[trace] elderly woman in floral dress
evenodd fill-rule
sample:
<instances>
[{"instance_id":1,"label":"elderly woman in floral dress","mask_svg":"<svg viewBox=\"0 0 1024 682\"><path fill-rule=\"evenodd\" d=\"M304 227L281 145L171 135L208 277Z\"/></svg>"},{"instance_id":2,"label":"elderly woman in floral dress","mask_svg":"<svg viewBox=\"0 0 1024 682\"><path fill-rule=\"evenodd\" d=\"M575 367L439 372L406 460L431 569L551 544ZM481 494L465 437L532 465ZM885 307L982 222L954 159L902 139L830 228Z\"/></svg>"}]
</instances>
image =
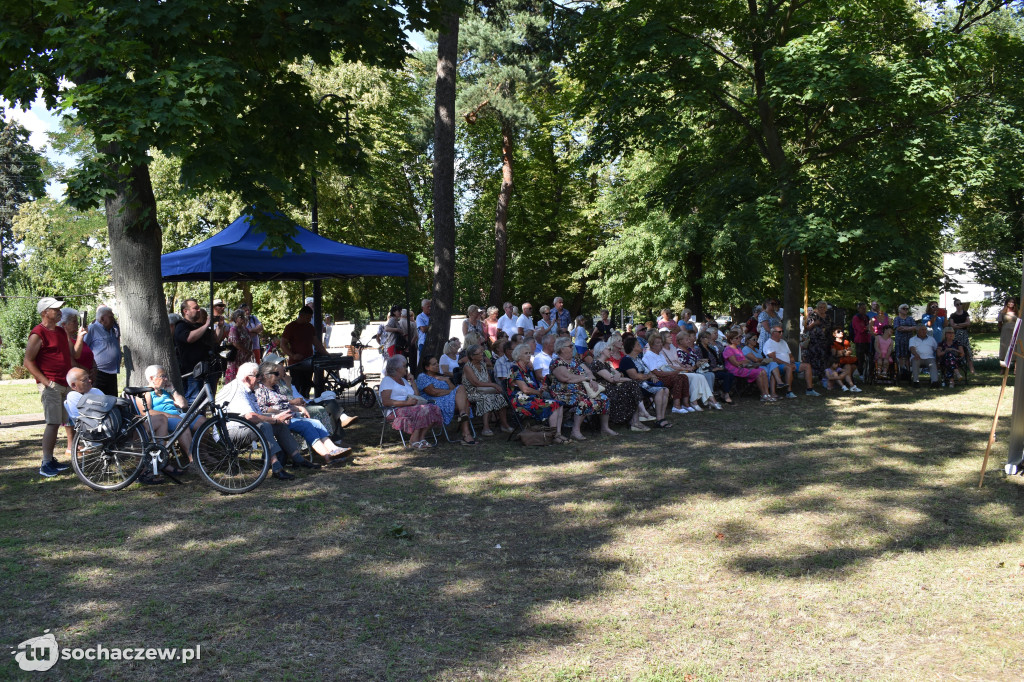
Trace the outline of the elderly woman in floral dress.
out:
<instances>
[{"instance_id":1,"label":"elderly woman in floral dress","mask_svg":"<svg viewBox=\"0 0 1024 682\"><path fill-rule=\"evenodd\" d=\"M580 430L584 415L600 414L602 433L609 435L620 435L609 427L608 395L598 391L592 398L584 384L589 384L595 389L599 391L600 385L586 366L574 356L573 340L562 337L555 341L554 356L550 365L549 372L552 377L552 392L558 402L573 413L574 419L572 427L571 437L578 441L586 440Z\"/></svg>"},{"instance_id":2,"label":"elderly woman in floral dress","mask_svg":"<svg viewBox=\"0 0 1024 682\"><path fill-rule=\"evenodd\" d=\"M601 385L609 398L609 421L616 423L629 423L631 431L650 431L649 427L644 426L640 420L643 397L643 392L638 383L621 374L607 362L611 350L606 342L600 341L593 348L593 361L589 367L596 379Z\"/></svg>"},{"instance_id":3,"label":"elderly woman in floral dress","mask_svg":"<svg viewBox=\"0 0 1024 682\"><path fill-rule=\"evenodd\" d=\"M559 402L548 397L533 371L532 360L534 345L531 341L516 346L512 353L514 362L510 370L508 394L510 405L519 415L539 421L548 420L549 425L555 429L554 443L566 444L569 440L560 434L564 410Z\"/></svg>"},{"instance_id":4,"label":"elderly woman in floral dress","mask_svg":"<svg viewBox=\"0 0 1024 682\"><path fill-rule=\"evenodd\" d=\"M831 322L828 317L828 304L824 301L819 301L814 309L809 312L806 319L804 328L808 335L808 345L806 351L806 359L811 365L816 376L822 377L831 360Z\"/></svg>"},{"instance_id":5,"label":"elderly woman in floral dress","mask_svg":"<svg viewBox=\"0 0 1024 682\"><path fill-rule=\"evenodd\" d=\"M897 316L893 319L892 324L896 341L896 357L901 369L910 370L910 357L909 342L916 334L917 323L910 313L909 305L901 304L898 308Z\"/></svg>"},{"instance_id":6,"label":"elderly woman in floral dress","mask_svg":"<svg viewBox=\"0 0 1024 682\"><path fill-rule=\"evenodd\" d=\"M232 312L232 319L234 323L229 329L226 340L236 351L235 358L226 365L224 380L225 384L235 379L237 374L237 370L240 365L254 360L251 336L246 328L248 317L243 309L239 309Z\"/></svg>"},{"instance_id":7,"label":"elderly woman in floral dress","mask_svg":"<svg viewBox=\"0 0 1024 682\"><path fill-rule=\"evenodd\" d=\"M501 431L508 433L512 431L507 422L506 410L507 404L503 387L492 381L484 361L484 351L482 346L475 344L467 347L466 352L468 360L465 366L462 378L462 387L465 391L469 401L474 405L478 413L483 415L483 429L480 433L485 436L491 436L495 433L490 429L490 420L492 413L496 413L501 424Z\"/></svg>"}]
</instances>

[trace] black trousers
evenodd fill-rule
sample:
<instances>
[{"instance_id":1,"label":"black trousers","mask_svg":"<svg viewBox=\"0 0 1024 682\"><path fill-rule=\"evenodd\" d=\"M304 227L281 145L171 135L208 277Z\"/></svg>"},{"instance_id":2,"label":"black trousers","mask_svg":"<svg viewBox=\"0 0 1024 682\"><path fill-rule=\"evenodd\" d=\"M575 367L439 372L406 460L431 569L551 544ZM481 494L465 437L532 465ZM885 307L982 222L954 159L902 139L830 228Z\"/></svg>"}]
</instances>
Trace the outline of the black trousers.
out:
<instances>
[{"instance_id":1,"label":"black trousers","mask_svg":"<svg viewBox=\"0 0 1024 682\"><path fill-rule=\"evenodd\" d=\"M292 382L295 387L303 398L309 398L310 392L313 386L313 371L311 367L292 367L289 371L291 376Z\"/></svg>"},{"instance_id":2,"label":"black trousers","mask_svg":"<svg viewBox=\"0 0 1024 682\"><path fill-rule=\"evenodd\" d=\"M106 395L117 397L118 393L117 374L110 374L99 371L97 371L96 379L93 386Z\"/></svg>"}]
</instances>

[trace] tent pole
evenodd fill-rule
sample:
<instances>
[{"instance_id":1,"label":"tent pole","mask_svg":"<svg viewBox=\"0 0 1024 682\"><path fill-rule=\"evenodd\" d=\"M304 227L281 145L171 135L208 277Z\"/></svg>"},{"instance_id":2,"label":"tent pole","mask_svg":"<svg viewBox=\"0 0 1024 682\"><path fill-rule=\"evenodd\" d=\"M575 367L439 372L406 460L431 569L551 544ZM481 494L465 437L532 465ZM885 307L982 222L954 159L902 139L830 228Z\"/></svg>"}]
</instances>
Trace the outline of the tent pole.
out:
<instances>
[{"instance_id":1,"label":"tent pole","mask_svg":"<svg viewBox=\"0 0 1024 682\"><path fill-rule=\"evenodd\" d=\"M414 319L410 305L409 288L409 277L405 277L405 308L407 311L407 327L409 335L408 342L410 362L410 371L413 371L416 366L417 358L418 329L414 326Z\"/></svg>"}]
</instances>

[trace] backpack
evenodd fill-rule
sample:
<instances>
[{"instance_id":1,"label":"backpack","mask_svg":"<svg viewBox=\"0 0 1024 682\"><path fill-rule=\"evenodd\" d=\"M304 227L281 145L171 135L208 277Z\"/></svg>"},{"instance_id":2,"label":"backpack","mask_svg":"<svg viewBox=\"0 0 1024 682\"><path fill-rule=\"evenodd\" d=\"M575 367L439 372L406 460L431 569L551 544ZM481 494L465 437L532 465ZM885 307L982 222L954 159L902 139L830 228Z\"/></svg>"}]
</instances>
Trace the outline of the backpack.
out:
<instances>
[{"instance_id":1,"label":"backpack","mask_svg":"<svg viewBox=\"0 0 1024 682\"><path fill-rule=\"evenodd\" d=\"M87 442L107 443L114 439L120 432L125 417L124 410L129 404L127 400L107 395L99 396L92 394L84 394L77 405L80 414L75 421L76 428Z\"/></svg>"}]
</instances>

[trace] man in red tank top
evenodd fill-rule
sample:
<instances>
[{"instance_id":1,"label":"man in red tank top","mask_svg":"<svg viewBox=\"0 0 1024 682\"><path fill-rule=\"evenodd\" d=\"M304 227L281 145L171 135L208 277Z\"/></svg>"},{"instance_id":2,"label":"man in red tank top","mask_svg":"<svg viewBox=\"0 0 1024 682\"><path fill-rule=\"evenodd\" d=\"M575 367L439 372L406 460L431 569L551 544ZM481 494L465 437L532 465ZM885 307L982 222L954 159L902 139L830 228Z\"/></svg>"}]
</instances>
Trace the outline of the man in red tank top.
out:
<instances>
[{"instance_id":1,"label":"man in red tank top","mask_svg":"<svg viewBox=\"0 0 1024 682\"><path fill-rule=\"evenodd\" d=\"M67 424L68 419L64 404L68 388L66 376L72 368L70 344L66 332L59 325L62 302L54 298L47 297L40 300L37 305L37 311L41 316L41 323L31 330L23 364L36 381L44 411L45 425L42 443L42 462L40 474L45 477L51 477L68 470L68 466L57 461L53 456L53 452L60 426ZM68 427L68 447L70 448L72 430Z\"/></svg>"}]
</instances>

